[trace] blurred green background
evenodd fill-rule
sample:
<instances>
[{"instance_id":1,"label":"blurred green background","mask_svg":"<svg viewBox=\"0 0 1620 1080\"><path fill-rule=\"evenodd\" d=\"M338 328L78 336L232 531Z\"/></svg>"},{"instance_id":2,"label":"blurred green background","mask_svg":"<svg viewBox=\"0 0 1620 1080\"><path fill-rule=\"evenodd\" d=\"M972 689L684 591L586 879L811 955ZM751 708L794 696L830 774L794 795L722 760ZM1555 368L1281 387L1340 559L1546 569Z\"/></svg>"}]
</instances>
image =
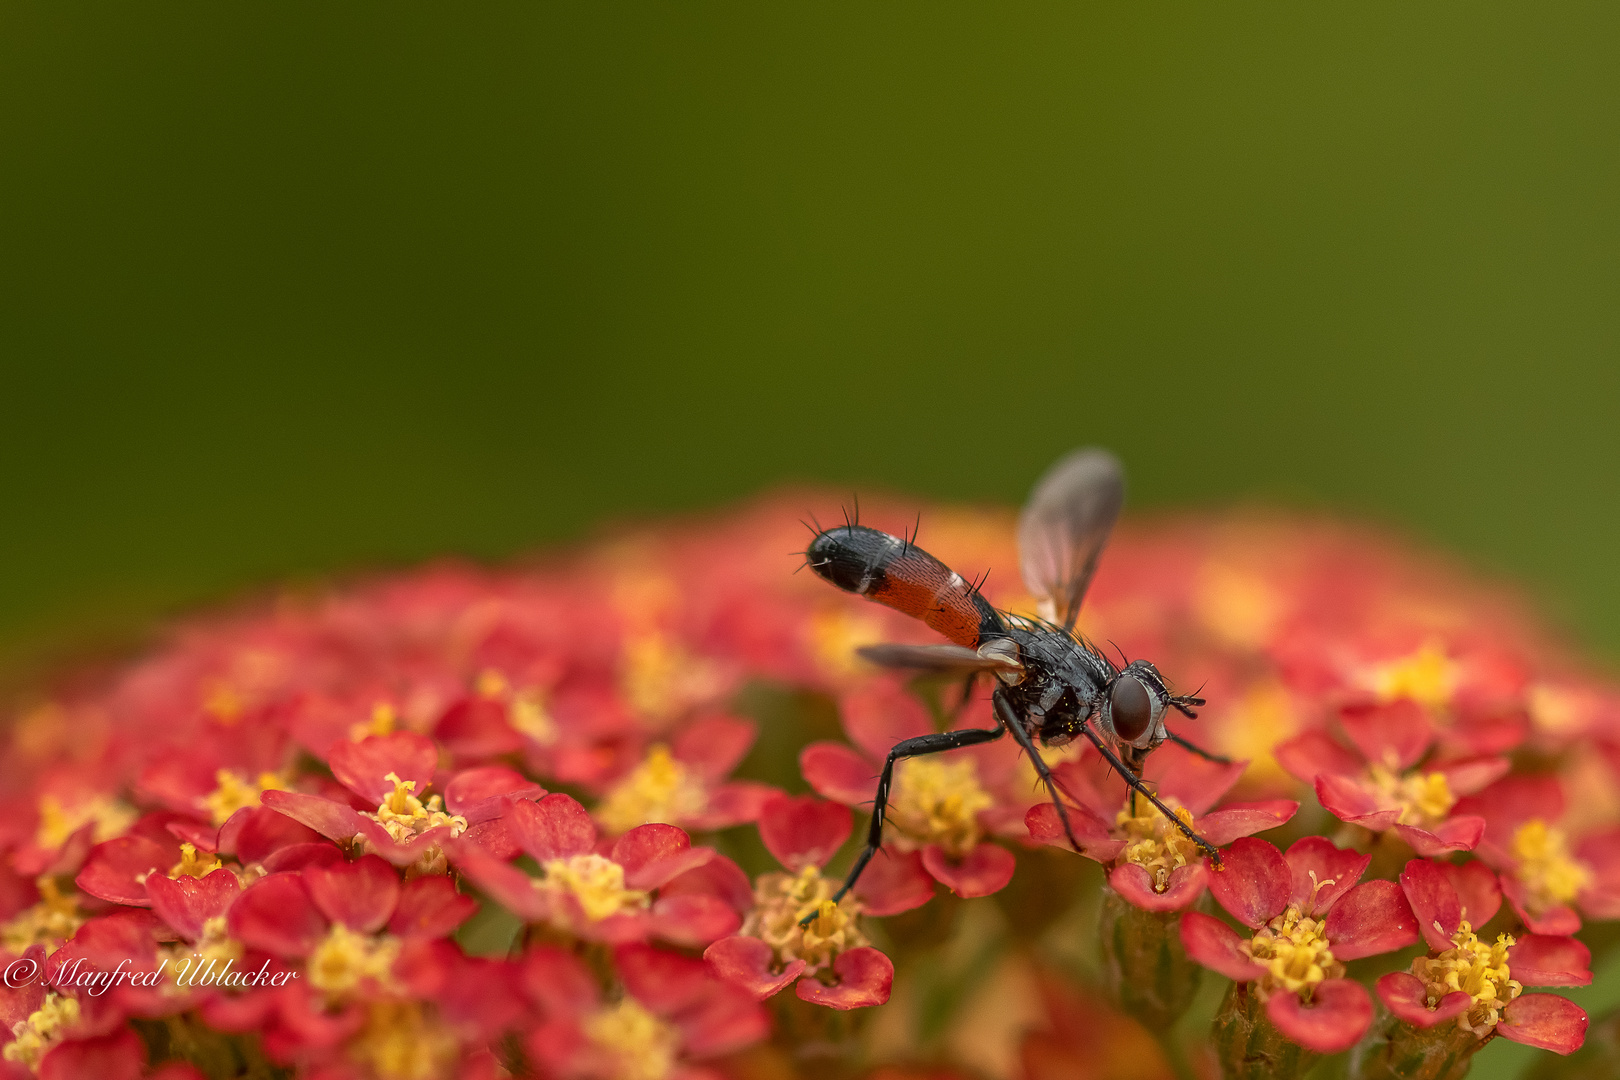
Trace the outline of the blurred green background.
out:
<instances>
[{"instance_id":1,"label":"blurred green background","mask_svg":"<svg viewBox=\"0 0 1620 1080\"><path fill-rule=\"evenodd\" d=\"M1620 10L1611 4L891 5L426 6L0 4L0 655L16 658L259 582L455 551L488 558L581 534L602 519L721 504L789 479L1012 503L1054 455L1082 441L1109 444L1128 461L1136 507L1257 500L1342 509L1394 523L1526 583L1601 656L1620 657L1620 423L1620 63Z\"/></svg>"},{"instance_id":2,"label":"blurred green background","mask_svg":"<svg viewBox=\"0 0 1620 1080\"><path fill-rule=\"evenodd\" d=\"M1014 502L1058 451L1095 440L1123 454L1138 507L1262 498L1382 517L1529 583L1597 652L1620 656L1620 423L1620 180L1620 11L1612 5L1251 5L1217 10L1153 5L476 5L447 13L410 5L5 5L0 8L0 501L0 650L16 650L98 622L131 621L254 582L453 551L491 557L581 533L603 518L719 504L789 479Z\"/></svg>"}]
</instances>

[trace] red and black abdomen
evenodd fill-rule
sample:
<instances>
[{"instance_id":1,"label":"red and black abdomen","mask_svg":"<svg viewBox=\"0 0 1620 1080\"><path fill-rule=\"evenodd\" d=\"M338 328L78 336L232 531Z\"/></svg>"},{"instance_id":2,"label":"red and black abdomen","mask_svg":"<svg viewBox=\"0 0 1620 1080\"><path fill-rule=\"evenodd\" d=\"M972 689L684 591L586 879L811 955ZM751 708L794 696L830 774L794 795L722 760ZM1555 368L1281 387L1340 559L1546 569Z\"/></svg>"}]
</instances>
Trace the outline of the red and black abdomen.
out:
<instances>
[{"instance_id":1,"label":"red and black abdomen","mask_svg":"<svg viewBox=\"0 0 1620 1080\"><path fill-rule=\"evenodd\" d=\"M1005 632L998 615L985 599L963 579L930 554L901 538L864 526L852 525L826 530L815 537L807 550L808 565L816 574L841 589L861 595L919 619L958 645L976 649L985 635L1000 636Z\"/></svg>"}]
</instances>

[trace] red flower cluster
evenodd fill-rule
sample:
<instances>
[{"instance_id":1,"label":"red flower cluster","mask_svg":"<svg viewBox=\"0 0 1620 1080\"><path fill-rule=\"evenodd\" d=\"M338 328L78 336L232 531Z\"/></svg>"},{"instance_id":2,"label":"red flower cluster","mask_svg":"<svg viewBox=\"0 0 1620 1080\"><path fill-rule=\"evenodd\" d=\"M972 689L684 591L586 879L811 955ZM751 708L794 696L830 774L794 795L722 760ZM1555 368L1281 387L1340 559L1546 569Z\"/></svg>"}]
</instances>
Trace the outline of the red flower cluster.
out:
<instances>
[{"instance_id":1,"label":"red flower cluster","mask_svg":"<svg viewBox=\"0 0 1620 1080\"><path fill-rule=\"evenodd\" d=\"M186 624L108 681L73 685L14 718L0 788L0 941L14 970L41 973L2 987L7 1074L190 1077L282 1068L328 1080L535 1075L559 1080L784 1075L793 1058L766 1040L827 1042L838 1013L884 1003L937 928L895 917L939 896L988 897L1069 840L1011 739L900 764L883 843L855 892L835 902L854 821L892 744L939 727L938 702L854 657L862 643L931 640L927 627L792 573L798 499L714 523L626 536L549 567L495 572L443 566ZM1316 1051L1341 1050L1368 1032L1374 1007L1345 962L1423 942L1429 950L1375 988L1401 1030L1506 1037L1568 1053L1586 1020L1567 1000L1522 987L1577 985L1590 977L1581 921L1620 915L1620 817L1608 761L1620 761L1620 697L1564 663L1509 605L1369 537L1322 526L1216 521L1123 530L1099 572L1081 629L1204 689L1210 708L1177 731L1237 760L1224 766L1166 746L1149 759L1148 778L1185 824L1228 852L1218 873L1167 817L1131 797L1088 748L1048 752L1084 855L1107 866L1107 885L1202 964L1237 981L1283 1038ZM990 601L1023 612L1010 517L943 510L924 515L929 550L963 570L994 567ZM837 710L845 740L805 725L783 753L744 713L784 687ZM1336 841L1305 835L1282 852L1251 834L1285 826L1297 837L1331 821ZM1243 930L1194 909L1207 889ZM990 726L981 697L962 711L961 725ZM912 508L880 508L876 525L911 523Z\"/></svg>"}]
</instances>

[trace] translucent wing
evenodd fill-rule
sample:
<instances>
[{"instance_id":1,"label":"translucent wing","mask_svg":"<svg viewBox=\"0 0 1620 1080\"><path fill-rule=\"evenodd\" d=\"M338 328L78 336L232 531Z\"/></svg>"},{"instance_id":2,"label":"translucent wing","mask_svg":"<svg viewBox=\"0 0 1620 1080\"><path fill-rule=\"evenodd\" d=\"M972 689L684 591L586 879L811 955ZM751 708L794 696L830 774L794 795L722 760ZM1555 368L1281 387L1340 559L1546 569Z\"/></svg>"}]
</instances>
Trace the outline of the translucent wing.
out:
<instances>
[{"instance_id":1,"label":"translucent wing","mask_svg":"<svg viewBox=\"0 0 1620 1080\"><path fill-rule=\"evenodd\" d=\"M1124 500L1124 475L1118 460L1106 450L1087 448L1071 452L1051 467L1035 486L1019 520L1019 537L1022 575L1030 592L1042 602L1043 614L1071 630L1100 556Z\"/></svg>"},{"instance_id":2,"label":"translucent wing","mask_svg":"<svg viewBox=\"0 0 1620 1080\"><path fill-rule=\"evenodd\" d=\"M1018 670L1018 664L995 658L985 657L971 649L956 645L922 645L880 644L857 649L857 654L870 662L886 667L945 673L967 673L977 671Z\"/></svg>"}]
</instances>

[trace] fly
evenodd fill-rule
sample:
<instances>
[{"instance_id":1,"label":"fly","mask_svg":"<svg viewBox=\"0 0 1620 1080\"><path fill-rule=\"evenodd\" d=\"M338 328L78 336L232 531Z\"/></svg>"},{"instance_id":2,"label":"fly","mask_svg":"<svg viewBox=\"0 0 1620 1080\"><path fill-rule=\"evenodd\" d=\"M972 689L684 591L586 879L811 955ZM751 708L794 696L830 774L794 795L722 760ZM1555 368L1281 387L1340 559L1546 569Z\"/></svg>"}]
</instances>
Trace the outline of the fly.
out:
<instances>
[{"instance_id":1,"label":"fly","mask_svg":"<svg viewBox=\"0 0 1620 1080\"><path fill-rule=\"evenodd\" d=\"M1123 470L1113 454L1096 448L1078 450L1057 461L1036 484L1020 516L1018 537L1023 580L1040 604L1041 619L995 610L975 586L907 539L853 523L818 532L806 552L809 568L831 584L919 619L948 639L951 644L870 646L856 650L863 658L886 667L965 677L964 702L979 676L990 675L997 683L991 696L996 726L934 733L903 740L889 750L877 787L866 845L832 901L843 899L880 847L894 765L900 760L993 741L1010 732L1029 759L1052 800L1071 845L1080 849L1052 774L1035 746L1061 746L1080 736L1090 741L1137 795L1143 795L1220 866L1218 850L1192 830L1140 780L1146 756L1168 740L1217 763L1228 760L1200 749L1165 727L1170 709L1194 718L1202 697L1172 694L1154 665L1142 659L1118 667L1074 630L1081 605L1124 499Z\"/></svg>"}]
</instances>

